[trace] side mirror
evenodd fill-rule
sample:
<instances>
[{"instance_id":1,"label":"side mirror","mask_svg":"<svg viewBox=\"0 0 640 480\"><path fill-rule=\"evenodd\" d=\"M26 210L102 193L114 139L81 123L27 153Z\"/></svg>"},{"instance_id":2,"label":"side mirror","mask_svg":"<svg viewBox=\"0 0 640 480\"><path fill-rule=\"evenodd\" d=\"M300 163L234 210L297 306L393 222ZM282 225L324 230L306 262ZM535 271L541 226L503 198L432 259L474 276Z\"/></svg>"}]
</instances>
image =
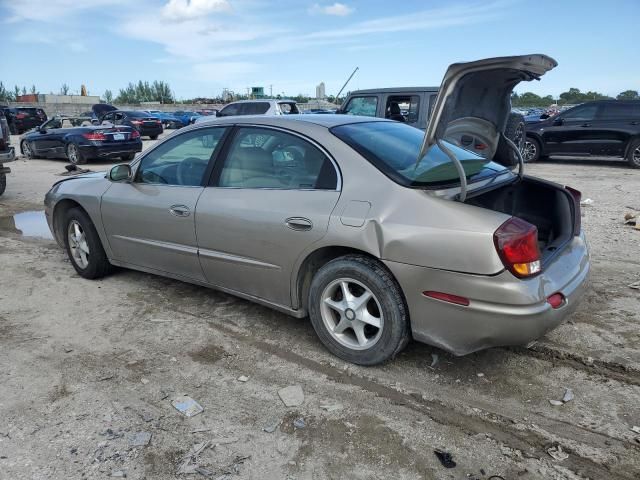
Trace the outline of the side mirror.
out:
<instances>
[{"instance_id":1,"label":"side mirror","mask_svg":"<svg viewBox=\"0 0 640 480\"><path fill-rule=\"evenodd\" d=\"M540 119L543 120L550 118L550 115L546 113L544 113L540 115Z\"/></svg>"},{"instance_id":2,"label":"side mirror","mask_svg":"<svg viewBox=\"0 0 640 480\"><path fill-rule=\"evenodd\" d=\"M132 170L129 164L118 164L111 168L108 175L109 180L113 182L131 182L133 174Z\"/></svg>"},{"instance_id":3,"label":"side mirror","mask_svg":"<svg viewBox=\"0 0 640 480\"><path fill-rule=\"evenodd\" d=\"M558 126L563 125L564 121L562 117L558 117L553 121L553 125L556 126Z\"/></svg>"}]
</instances>

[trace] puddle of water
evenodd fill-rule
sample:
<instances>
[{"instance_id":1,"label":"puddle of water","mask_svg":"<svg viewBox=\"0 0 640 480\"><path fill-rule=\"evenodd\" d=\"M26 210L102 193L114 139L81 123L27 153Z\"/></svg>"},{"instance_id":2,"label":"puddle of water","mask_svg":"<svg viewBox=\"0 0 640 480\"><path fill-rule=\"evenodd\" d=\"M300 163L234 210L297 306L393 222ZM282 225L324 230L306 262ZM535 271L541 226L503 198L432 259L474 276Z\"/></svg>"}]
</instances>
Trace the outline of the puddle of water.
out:
<instances>
[{"instance_id":1,"label":"puddle of water","mask_svg":"<svg viewBox=\"0 0 640 480\"><path fill-rule=\"evenodd\" d=\"M33 237L53 240L53 237L49 229L44 212L45 211L27 211L12 216L0 217L0 230L7 231L29 237Z\"/></svg>"}]
</instances>

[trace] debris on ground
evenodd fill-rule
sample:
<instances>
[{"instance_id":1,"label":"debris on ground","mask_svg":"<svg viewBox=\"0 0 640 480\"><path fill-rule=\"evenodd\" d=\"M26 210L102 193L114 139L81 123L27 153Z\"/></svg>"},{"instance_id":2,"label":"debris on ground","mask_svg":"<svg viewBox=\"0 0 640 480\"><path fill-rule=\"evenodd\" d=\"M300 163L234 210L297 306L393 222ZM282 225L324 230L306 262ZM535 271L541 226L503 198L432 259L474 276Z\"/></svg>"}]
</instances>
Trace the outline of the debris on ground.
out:
<instances>
[{"instance_id":1,"label":"debris on ground","mask_svg":"<svg viewBox=\"0 0 640 480\"><path fill-rule=\"evenodd\" d=\"M564 405L564 402L560 400L549 400L549 403L554 406L560 406Z\"/></svg>"},{"instance_id":2,"label":"debris on ground","mask_svg":"<svg viewBox=\"0 0 640 480\"><path fill-rule=\"evenodd\" d=\"M320 404L320 408L328 412L331 412L335 411L340 410L344 407L343 406L342 404L335 403L337 404Z\"/></svg>"},{"instance_id":3,"label":"debris on ground","mask_svg":"<svg viewBox=\"0 0 640 480\"><path fill-rule=\"evenodd\" d=\"M293 426L297 429L302 429L306 427L306 424L304 418L298 418L293 421Z\"/></svg>"},{"instance_id":4,"label":"debris on ground","mask_svg":"<svg viewBox=\"0 0 640 480\"><path fill-rule=\"evenodd\" d=\"M293 407L301 405L304 401L305 397L302 388L298 385L294 386L290 386L283 388L278 391L278 395L286 407Z\"/></svg>"},{"instance_id":5,"label":"debris on ground","mask_svg":"<svg viewBox=\"0 0 640 480\"><path fill-rule=\"evenodd\" d=\"M214 438L209 441L210 442L212 446L223 445L235 443L239 441L239 438L235 437L230 437L226 438Z\"/></svg>"},{"instance_id":6,"label":"debris on ground","mask_svg":"<svg viewBox=\"0 0 640 480\"><path fill-rule=\"evenodd\" d=\"M208 427L205 427L201 428L193 429L191 432L192 434L199 433L207 432L211 430L212 429Z\"/></svg>"},{"instance_id":7,"label":"debris on ground","mask_svg":"<svg viewBox=\"0 0 640 480\"><path fill-rule=\"evenodd\" d=\"M249 379L249 377L242 375L237 378L237 380L240 382L247 382Z\"/></svg>"},{"instance_id":8,"label":"debris on ground","mask_svg":"<svg viewBox=\"0 0 640 480\"><path fill-rule=\"evenodd\" d=\"M82 174L91 172L93 171L89 169L85 169L77 167L76 165L71 164L65 166L66 171L58 174L56 175L61 176L69 176Z\"/></svg>"},{"instance_id":9,"label":"debris on ground","mask_svg":"<svg viewBox=\"0 0 640 480\"><path fill-rule=\"evenodd\" d=\"M636 214L627 212L624 216L624 224L632 226L636 227L635 228L635 229L640 230L640 221L638 221L638 215Z\"/></svg>"},{"instance_id":10,"label":"debris on ground","mask_svg":"<svg viewBox=\"0 0 640 480\"><path fill-rule=\"evenodd\" d=\"M628 285L628 287L633 289L640 290L640 281L638 281L633 283L632 283Z\"/></svg>"},{"instance_id":11,"label":"debris on ground","mask_svg":"<svg viewBox=\"0 0 640 480\"><path fill-rule=\"evenodd\" d=\"M638 426L634 426L630 429L634 432L640 434L640 427Z\"/></svg>"},{"instance_id":12,"label":"debris on ground","mask_svg":"<svg viewBox=\"0 0 640 480\"><path fill-rule=\"evenodd\" d=\"M264 427L263 428L262 430L267 433L273 433L277 429L281 422L282 421L278 420L277 421L270 423Z\"/></svg>"},{"instance_id":13,"label":"debris on ground","mask_svg":"<svg viewBox=\"0 0 640 480\"><path fill-rule=\"evenodd\" d=\"M434 452L441 464L446 468L452 468L456 467L456 463L453 459L451 454L445 451L439 449L435 449Z\"/></svg>"},{"instance_id":14,"label":"debris on ground","mask_svg":"<svg viewBox=\"0 0 640 480\"><path fill-rule=\"evenodd\" d=\"M149 380L145 378L141 378L141 383L145 385L149 383Z\"/></svg>"},{"instance_id":15,"label":"debris on ground","mask_svg":"<svg viewBox=\"0 0 640 480\"><path fill-rule=\"evenodd\" d=\"M152 434L149 432L138 432L133 434L129 440L129 446L135 447L138 446L144 446L148 445L151 439Z\"/></svg>"},{"instance_id":16,"label":"debris on ground","mask_svg":"<svg viewBox=\"0 0 640 480\"><path fill-rule=\"evenodd\" d=\"M485 376L485 374L483 373L477 373L477 377L481 378Z\"/></svg>"},{"instance_id":17,"label":"debris on ground","mask_svg":"<svg viewBox=\"0 0 640 480\"><path fill-rule=\"evenodd\" d=\"M188 417L192 417L201 413L205 410L200 404L190 397L186 395L183 395L178 397L171 401L171 404L179 411Z\"/></svg>"},{"instance_id":18,"label":"debris on ground","mask_svg":"<svg viewBox=\"0 0 640 480\"><path fill-rule=\"evenodd\" d=\"M565 391L565 393L562 399L563 403L566 403L574 399L574 395L573 391L569 388L568 387Z\"/></svg>"},{"instance_id":19,"label":"debris on ground","mask_svg":"<svg viewBox=\"0 0 640 480\"><path fill-rule=\"evenodd\" d=\"M429 365L433 368L436 366L439 360L439 355L434 353L431 354L432 360L431 365Z\"/></svg>"},{"instance_id":20,"label":"debris on ground","mask_svg":"<svg viewBox=\"0 0 640 480\"><path fill-rule=\"evenodd\" d=\"M180 464L177 471L177 474L192 474L197 472L196 468L201 468L198 464L198 458L199 454L209 446L211 442L210 441L206 441L201 443L195 444L186 454L182 456L180 460Z\"/></svg>"},{"instance_id":21,"label":"debris on ground","mask_svg":"<svg viewBox=\"0 0 640 480\"><path fill-rule=\"evenodd\" d=\"M122 470L115 470L111 472L111 477L122 478L126 478L126 472Z\"/></svg>"},{"instance_id":22,"label":"debris on ground","mask_svg":"<svg viewBox=\"0 0 640 480\"><path fill-rule=\"evenodd\" d=\"M560 445L558 445L547 449L547 453L553 458L558 461L562 461L567 459L570 456L565 452L563 451Z\"/></svg>"},{"instance_id":23,"label":"debris on ground","mask_svg":"<svg viewBox=\"0 0 640 480\"><path fill-rule=\"evenodd\" d=\"M580 205L583 206L590 206L594 204L594 200L590 199L592 198L587 198L581 201L580 200Z\"/></svg>"}]
</instances>

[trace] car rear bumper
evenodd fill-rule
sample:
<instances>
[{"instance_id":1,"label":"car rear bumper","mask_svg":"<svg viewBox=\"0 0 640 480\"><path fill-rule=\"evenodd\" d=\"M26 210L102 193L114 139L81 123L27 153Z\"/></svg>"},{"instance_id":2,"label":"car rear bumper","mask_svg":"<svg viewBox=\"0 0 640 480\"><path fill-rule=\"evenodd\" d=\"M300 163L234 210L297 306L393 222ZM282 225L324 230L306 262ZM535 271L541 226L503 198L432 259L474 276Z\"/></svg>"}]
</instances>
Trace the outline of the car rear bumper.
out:
<instances>
[{"instance_id":1,"label":"car rear bumper","mask_svg":"<svg viewBox=\"0 0 640 480\"><path fill-rule=\"evenodd\" d=\"M160 135L163 131L162 125L158 125L157 127L150 127L146 126L138 127L138 131L140 132L141 136L153 136Z\"/></svg>"},{"instance_id":2,"label":"car rear bumper","mask_svg":"<svg viewBox=\"0 0 640 480\"><path fill-rule=\"evenodd\" d=\"M79 145L78 147L80 151L85 158L112 158L124 156L136 153L142 151L142 142L138 141L139 142L126 142L110 145L111 144L99 145Z\"/></svg>"},{"instance_id":3,"label":"car rear bumper","mask_svg":"<svg viewBox=\"0 0 640 480\"><path fill-rule=\"evenodd\" d=\"M15 151L14 147L10 146L6 151L0 151L0 164L7 163L15 161Z\"/></svg>"},{"instance_id":4,"label":"car rear bumper","mask_svg":"<svg viewBox=\"0 0 640 480\"><path fill-rule=\"evenodd\" d=\"M539 276L524 280L518 279L507 271L491 276L472 275L386 261L402 287L409 309L413 336L416 340L439 347L456 355L463 355L495 346L525 345L539 338L558 325L575 310L586 288L590 267L589 255L585 238L581 235L573 238L571 242ZM424 296L423 291L436 291L469 298L469 306L458 305ZM554 293L561 293L565 298L565 302L554 310L546 299Z\"/></svg>"}]
</instances>

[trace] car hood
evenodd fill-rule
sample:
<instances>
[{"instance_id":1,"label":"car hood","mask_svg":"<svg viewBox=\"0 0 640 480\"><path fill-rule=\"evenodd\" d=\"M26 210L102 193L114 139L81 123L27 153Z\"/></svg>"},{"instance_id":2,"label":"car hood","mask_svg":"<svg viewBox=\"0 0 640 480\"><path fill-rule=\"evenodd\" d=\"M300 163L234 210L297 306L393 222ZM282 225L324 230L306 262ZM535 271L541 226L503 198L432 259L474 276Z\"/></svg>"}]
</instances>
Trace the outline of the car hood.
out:
<instances>
[{"instance_id":1,"label":"car hood","mask_svg":"<svg viewBox=\"0 0 640 480\"><path fill-rule=\"evenodd\" d=\"M96 116L100 117L101 116L108 112L112 111L117 110L117 108L111 105L107 104L94 104L92 107L92 112L96 114Z\"/></svg>"},{"instance_id":2,"label":"car hood","mask_svg":"<svg viewBox=\"0 0 640 480\"><path fill-rule=\"evenodd\" d=\"M490 58L466 63L457 63L450 65L445 74L426 130L418 160L422 159L430 147L440 139L446 139L448 128L455 127L457 135L468 124L473 136L478 125L498 133L503 133L511 110L511 94L515 86L521 82L537 79L558 65L553 58L540 54L528 55Z\"/></svg>"}]
</instances>

